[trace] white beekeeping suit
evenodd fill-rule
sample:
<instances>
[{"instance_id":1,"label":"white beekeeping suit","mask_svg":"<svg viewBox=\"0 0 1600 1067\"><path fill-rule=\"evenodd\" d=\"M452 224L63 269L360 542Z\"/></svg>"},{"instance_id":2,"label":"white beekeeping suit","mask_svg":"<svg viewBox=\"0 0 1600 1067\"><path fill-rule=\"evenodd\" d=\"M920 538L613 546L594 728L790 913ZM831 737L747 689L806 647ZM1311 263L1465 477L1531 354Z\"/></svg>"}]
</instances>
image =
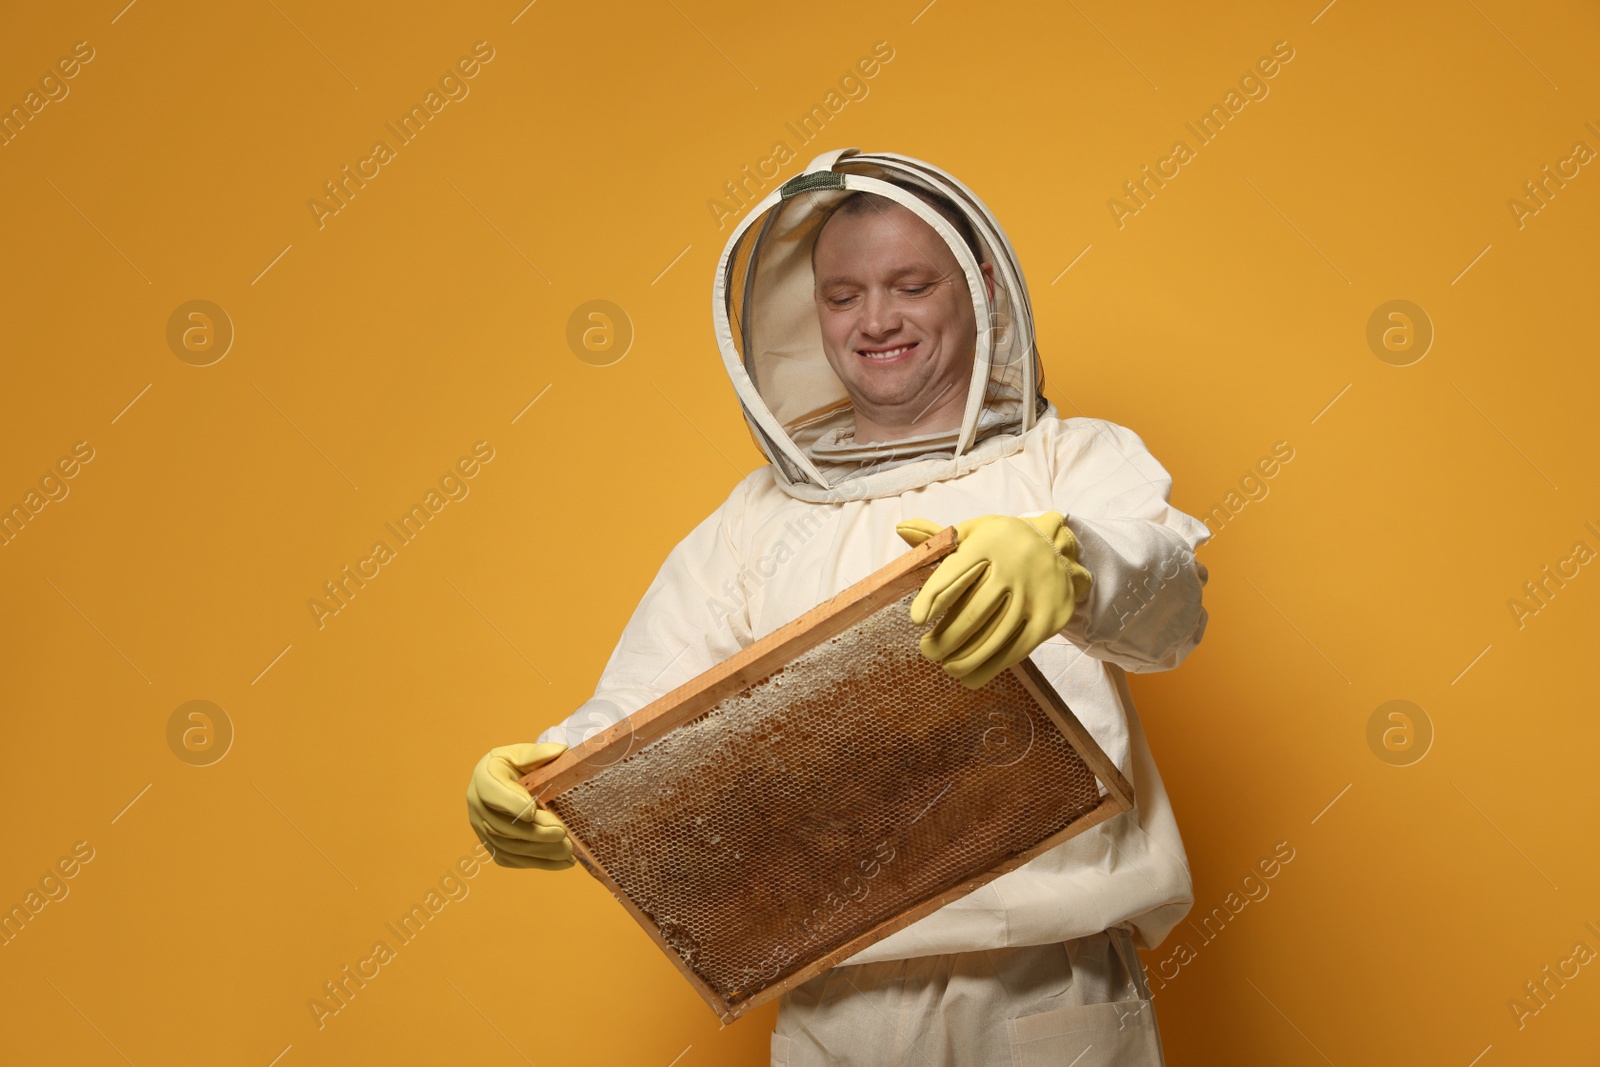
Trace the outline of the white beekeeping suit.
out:
<instances>
[{"instance_id":1,"label":"white beekeeping suit","mask_svg":"<svg viewBox=\"0 0 1600 1067\"><path fill-rule=\"evenodd\" d=\"M1207 571L1193 553L1210 536L1204 524L1169 505L1171 478L1131 430L1093 418L1062 418L1044 397L1027 290L1010 244L995 219L967 188L937 168L908 157L843 150L822 156L753 209L730 238L714 279L714 317L721 352L752 434L770 462L742 479L724 502L673 549L632 615L589 702L538 739L577 745L907 552L896 525L917 516L948 526L980 515L1062 513L1093 579L1088 600L1030 657L1134 787L1137 805L895 933L781 998L773 1064L890 1063L1146 1064L1162 1062L1147 989L1134 947L1156 948L1192 905L1190 871L1171 807L1131 701L1124 673L1174 669L1200 641L1208 618L1201 599ZM972 382L960 428L869 445L853 443L851 399L824 356L813 293L811 247L831 208L852 190L876 193L905 206L938 232L962 266L979 328ZM893 180L929 190L958 206L977 240L979 256L941 214ZM992 297L979 266L993 263Z\"/></svg>"}]
</instances>

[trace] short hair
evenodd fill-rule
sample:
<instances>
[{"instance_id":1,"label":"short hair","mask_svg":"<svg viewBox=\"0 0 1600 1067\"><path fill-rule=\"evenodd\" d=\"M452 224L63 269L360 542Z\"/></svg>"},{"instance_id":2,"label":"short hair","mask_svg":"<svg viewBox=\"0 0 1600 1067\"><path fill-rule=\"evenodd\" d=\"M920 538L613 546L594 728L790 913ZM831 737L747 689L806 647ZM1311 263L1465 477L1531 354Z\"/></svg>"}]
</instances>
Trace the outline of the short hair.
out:
<instances>
[{"instance_id":1,"label":"short hair","mask_svg":"<svg viewBox=\"0 0 1600 1067\"><path fill-rule=\"evenodd\" d=\"M969 218L947 198L906 181L886 179L891 184L913 194L944 218L957 231L977 262L985 262L985 254ZM837 214L860 215L872 209L882 210L878 200L890 204L899 203L879 194L857 189L838 201L817 230L819 238L822 228ZM813 241L812 252L814 263L815 245Z\"/></svg>"}]
</instances>

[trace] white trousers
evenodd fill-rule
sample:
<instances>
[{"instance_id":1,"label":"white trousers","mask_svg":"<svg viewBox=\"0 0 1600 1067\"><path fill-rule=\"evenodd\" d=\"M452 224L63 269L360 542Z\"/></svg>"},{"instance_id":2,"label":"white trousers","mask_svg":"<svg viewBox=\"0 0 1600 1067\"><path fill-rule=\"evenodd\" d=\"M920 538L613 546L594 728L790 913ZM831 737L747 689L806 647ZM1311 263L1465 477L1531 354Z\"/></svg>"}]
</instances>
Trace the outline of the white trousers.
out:
<instances>
[{"instance_id":1,"label":"white trousers","mask_svg":"<svg viewBox=\"0 0 1600 1067\"><path fill-rule=\"evenodd\" d=\"M1162 1067L1164 1060L1145 975L1127 929L1119 926L1085 938L1036 946L892 960L832 968L782 995L771 1045L771 1067L1081 1067Z\"/></svg>"}]
</instances>

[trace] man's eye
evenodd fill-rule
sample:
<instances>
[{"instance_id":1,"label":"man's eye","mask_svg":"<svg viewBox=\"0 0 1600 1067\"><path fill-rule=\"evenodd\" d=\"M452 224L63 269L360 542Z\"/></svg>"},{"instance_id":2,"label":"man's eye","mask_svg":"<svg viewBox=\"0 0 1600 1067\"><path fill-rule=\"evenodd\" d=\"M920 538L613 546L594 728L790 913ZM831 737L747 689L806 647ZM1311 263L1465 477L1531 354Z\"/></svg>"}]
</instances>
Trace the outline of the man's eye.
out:
<instances>
[{"instance_id":1,"label":"man's eye","mask_svg":"<svg viewBox=\"0 0 1600 1067\"><path fill-rule=\"evenodd\" d=\"M853 295L845 295L841 296L834 296L826 298L826 302L833 307L844 307L854 298Z\"/></svg>"},{"instance_id":2,"label":"man's eye","mask_svg":"<svg viewBox=\"0 0 1600 1067\"><path fill-rule=\"evenodd\" d=\"M919 286L907 287L902 291L910 295L919 295L931 288L931 285L924 284Z\"/></svg>"}]
</instances>

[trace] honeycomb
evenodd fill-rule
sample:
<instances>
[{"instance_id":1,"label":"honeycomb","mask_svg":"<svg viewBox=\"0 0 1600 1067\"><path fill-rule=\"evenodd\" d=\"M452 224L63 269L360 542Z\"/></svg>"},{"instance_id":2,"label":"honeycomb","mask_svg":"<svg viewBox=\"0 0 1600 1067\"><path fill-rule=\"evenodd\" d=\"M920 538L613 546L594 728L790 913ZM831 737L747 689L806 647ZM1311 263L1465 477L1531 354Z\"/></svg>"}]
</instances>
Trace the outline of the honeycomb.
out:
<instances>
[{"instance_id":1,"label":"honeycomb","mask_svg":"<svg viewBox=\"0 0 1600 1067\"><path fill-rule=\"evenodd\" d=\"M1101 796L1097 780L1042 708L1009 670L971 692L918 651L921 629L908 618L914 592L800 655L762 680L561 794L543 799L690 969L732 1007L874 927L1040 843L1095 808Z\"/></svg>"}]
</instances>

